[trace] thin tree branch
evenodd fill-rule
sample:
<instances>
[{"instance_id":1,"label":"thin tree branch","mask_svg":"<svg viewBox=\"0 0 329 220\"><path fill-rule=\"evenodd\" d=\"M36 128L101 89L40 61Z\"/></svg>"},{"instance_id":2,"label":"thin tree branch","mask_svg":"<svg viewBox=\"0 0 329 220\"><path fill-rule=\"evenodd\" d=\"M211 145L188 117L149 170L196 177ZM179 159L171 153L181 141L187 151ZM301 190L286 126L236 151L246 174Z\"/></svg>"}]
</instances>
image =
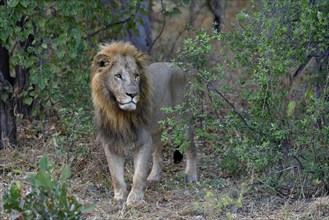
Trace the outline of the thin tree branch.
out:
<instances>
[{"instance_id":1,"label":"thin tree branch","mask_svg":"<svg viewBox=\"0 0 329 220\"><path fill-rule=\"evenodd\" d=\"M234 113L238 115L238 116L249 129L255 132L257 132L254 128L250 126L243 116L241 114L236 108L233 103L230 102L219 90L212 85L212 83L208 83L208 87L209 87L214 91L221 97L222 97L227 104L229 104L229 106L233 109Z\"/></svg>"},{"instance_id":2,"label":"thin tree branch","mask_svg":"<svg viewBox=\"0 0 329 220\"><path fill-rule=\"evenodd\" d=\"M136 15L140 8L141 4L138 4L134 13L129 17L123 20L116 22L108 24L96 31L88 34L84 39L89 39L89 38L94 36L100 32L105 31L105 30L117 25L120 25L126 23L130 20L132 19L132 17Z\"/></svg>"},{"instance_id":3,"label":"thin tree branch","mask_svg":"<svg viewBox=\"0 0 329 220\"><path fill-rule=\"evenodd\" d=\"M185 26L184 28L178 31L178 36L177 34L175 41L174 39L174 43L173 43L169 52L167 55L167 57L170 57L176 47L176 45L178 41L178 39L182 36L185 31ZM204 3L204 4L200 6L199 10L197 10L194 14L194 18L193 16L192 22L194 22L200 14L200 13L202 10L206 5L206 3Z\"/></svg>"},{"instance_id":4,"label":"thin tree branch","mask_svg":"<svg viewBox=\"0 0 329 220\"><path fill-rule=\"evenodd\" d=\"M112 23L109 24L102 28L101 28L98 30L94 32L89 34L85 37L83 38L86 39L90 38L94 36L100 32L105 31L105 30L117 25L123 24L127 22L131 19L131 15L130 17L121 21L116 22Z\"/></svg>"},{"instance_id":5,"label":"thin tree branch","mask_svg":"<svg viewBox=\"0 0 329 220\"><path fill-rule=\"evenodd\" d=\"M207 82L207 86L209 87L223 99L233 110L235 114L239 117L248 129L256 133L266 137L270 140L271 140L276 143L277 142L276 140L272 138L268 135L260 130L255 128L250 125L242 115L236 108L233 103L232 103L216 88L215 87L212 83L208 82L206 81L208 80L203 79L204 82Z\"/></svg>"},{"instance_id":6,"label":"thin tree branch","mask_svg":"<svg viewBox=\"0 0 329 220\"><path fill-rule=\"evenodd\" d=\"M163 16L163 24L159 34L158 35L153 41L148 51L148 54L150 54L151 50L152 50L153 46L158 39L159 39L163 32L166 24L166 18L163 12L164 8L164 5L163 0L161 0L161 5L162 9L161 13Z\"/></svg>"},{"instance_id":7,"label":"thin tree branch","mask_svg":"<svg viewBox=\"0 0 329 220\"><path fill-rule=\"evenodd\" d=\"M303 64L299 66L299 67L295 72L293 75L293 78L295 78L301 73L312 58L312 56L308 56Z\"/></svg>"}]
</instances>

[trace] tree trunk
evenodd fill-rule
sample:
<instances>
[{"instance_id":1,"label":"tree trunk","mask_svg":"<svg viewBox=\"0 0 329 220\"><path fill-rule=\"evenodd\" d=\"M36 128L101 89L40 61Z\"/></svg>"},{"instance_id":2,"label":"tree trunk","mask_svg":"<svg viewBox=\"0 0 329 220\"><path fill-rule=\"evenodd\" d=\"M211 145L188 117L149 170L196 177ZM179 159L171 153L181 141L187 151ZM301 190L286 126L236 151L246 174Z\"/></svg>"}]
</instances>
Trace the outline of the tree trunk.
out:
<instances>
[{"instance_id":1,"label":"tree trunk","mask_svg":"<svg viewBox=\"0 0 329 220\"><path fill-rule=\"evenodd\" d=\"M1 137L0 146L0 150L8 146L16 144L16 119L14 114L14 110L13 89L14 79L10 76L9 63L9 55L8 51L0 45L0 133Z\"/></svg>"},{"instance_id":2,"label":"tree trunk","mask_svg":"<svg viewBox=\"0 0 329 220\"><path fill-rule=\"evenodd\" d=\"M23 92L28 91L29 85L29 73L28 69L23 68L20 66L16 66L15 69L16 76L15 77L15 86L17 89L17 94L18 96L16 102L16 112L24 116L28 116L31 115L32 111L32 104L30 105L25 104L24 101L24 97L20 97Z\"/></svg>"},{"instance_id":3,"label":"tree trunk","mask_svg":"<svg viewBox=\"0 0 329 220\"><path fill-rule=\"evenodd\" d=\"M22 93L27 92L29 88L30 85L29 80L29 69L24 68L20 66L16 65L15 68L15 79L14 84L17 89L16 109L16 113L20 114L24 116L30 116L32 112L33 108L32 104L28 105L24 103L24 95L22 98ZM30 34L25 41L20 42L19 47L20 50L24 50L25 54L27 54L30 56L33 56L33 54L28 54L27 50L28 47L31 46L34 39L34 36ZM25 18L22 18L20 22L18 24L19 27L23 28L25 24L24 23ZM36 27L34 27L35 31L36 33Z\"/></svg>"},{"instance_id":4,"label":"tree trunk","mask_svg":"<svg viewBox=\"0 0 329 220\"><path fill-rule=\"evenodd\" d=\"M195 14L196 10L196 4L195 0L191 0L189 6L189 24L193 29L194 27Z\"/></svg>"},{"instance_id":5,"label":"tree trunk","mask_svg":"<svg viewBox=\"0 0 329 220\"><path fill-rule=\"evenodd\" d=\"M151 24L149 14L150 13L146 14L139 12L142 10L138 10L138 11L136 15L134 23L136 24L136 27L138 31L137 35L133 30L127 30L126 35L123 39L125 41L129 41L133 43L139 50L150 53L150 48L152 44L152 35ZM141 3L140 7L143 11L150 12L150 0L145 0ZM124 6L127 2L127 0L123 0L122 3ZM140 18L143 22L143 24L139 23Z\"/></svg>"},{"instance_id":6,"label":"tree trunk","mask_svg":"<svg viewBox=\"0 0 329 220\"><path fill-rule=\"evenodd\" d=\"M214 20L214 29L219 33L221 30L221 21L222 13L222 8L220 2L220 0L207 0L207 2L208 6L214 17L213 22Z\"/></svg>"}]
</instances>

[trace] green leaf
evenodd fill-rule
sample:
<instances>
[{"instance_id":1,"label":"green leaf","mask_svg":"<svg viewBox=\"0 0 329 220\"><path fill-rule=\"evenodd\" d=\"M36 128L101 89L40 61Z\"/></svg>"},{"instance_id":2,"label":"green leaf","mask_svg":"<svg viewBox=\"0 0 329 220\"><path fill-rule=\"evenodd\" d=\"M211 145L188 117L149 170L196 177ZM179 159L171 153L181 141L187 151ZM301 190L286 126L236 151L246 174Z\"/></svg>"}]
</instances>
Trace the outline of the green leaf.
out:
<instances>
[{"instance_id":1,"label":"green leaf","mask_svg":"<svg viewBox=\"0 0 329 220\"><path fill-rule=\"evenodd\" d=\"M42 170L48 170L49 166L48 156L47 158L47 156L43 156L39 161L39 168Z\"/></svg>"},{"instance_id":2,"label":"green leaf","mask_svg":"<svg viewBox=\"0 0 329 220\"><path fill-rule=\"evenodd\" d=\"M33 101L33 98L31 97L26 97L23 99L23 103L27 105L31 105Z\"/></svg>"},{"instance_id":3,"label":"green leaf","mask_svg":"<svg viewBox=\"0 0 329 220\"><path fill-rule=\"evenodd\" d=\"M62 168L61 172L61 176L60 179L62 182L68 179L71 175L71 171L69 166L67 165L66 165Z\"/></svg>"},{"instance_id":4,"label":"green leaf","mask_svg":"<svg viewBox=\"0 0 329 220\"><path fill-rule=\"evenodd\" d=\"M22 172L22 170L18 169L14 169L11 171L15 174L21 174Z\"/></svg>"},{"instance_id":5,"label":"green leaf","mask_svg":"<svg viewBox=\"0 0 329 220\"><path fill-rule=\"evenodd\" d=\"M313 99L314 95L312 91L311 90L307 90L309 91L306 91L305 96L307 99Z\"/></svg>"},{"instance_id":6,"label":"green leaf","mask_svg":"<svg viewBox=\"0 0 329 220\"><path fill-rule=\"evenodd\" d=\"M33 90L29 92L29 96L34 97L36 96L36 92Z\"/></svg>"},{"instance_id":7,"label":"green leaf","mask_svg":"<svg viewBox=\"0 0 329 220\"><path fill-rule=\"evenodd\" d=\"M35 181L36 175L35 173L28 173L25 178L27 182L28 182L32 185L35 185Z\"/></svg>"},{"instance_id":8,"label":"green leaf","mask_svg":"<svg viewBox=\"0 0 329 220\"><path fill-rule=\"evenodd\" d=\"M29 4L29 1L31 0L20 0L20 4L24 7L27 8Z\"/></svg>"},{"instance_id":9,"label":"green leaf","mask_svg":"<svg viewBox=\"0 0 329 220\"><path fill-rule=\"evenodd\" d=\"M20 182L15 182L15 183L11 185L9 189L4 193L3 200L4 204L3 205L4 210L5 210L9 213L11 213L13 208L13 210L22 211L21 206L20 208L21 198L21 189Z\"/></svg>"},{"instance_id":10,"label":"green leaf","mask_svg":"<svg viewBox=\"0 0 329 220\"><path fill-rule=\"evenodd\" d=\"M187 5L189 4L189 0L183 0L183 2L186 6Z\"/></svg>"},{"instance_id":11,"label":"green leaf","mask_svg":"<svg viewBox=\"0 0 329 220\"><path fill-rule=\"evenodd\" d=\"M47 49L47 47L48 47L46 43L43 42L41 45L41 46L43 49Z\"/></svg>"},{"instance_id":12,"label":"green leaf","mask_svg":"<svg viewBox=\"0 0 329 220\"><path fill-rule=\"evenodd\" d=\"M8 3L9 6L12 7L16 7L18 5L19 1L20 0L9 0Z\"/></svg>"},{"instance_id":13,"label":"green leaf","mask_svg":"<svg viewBox=\"0 0 329 220\"><path fill-rule=\"evenodd\" d=\"M290 101L288 105L287 114L289 118L293 113L295 109L296 105L296 102L294 101Z\"/></svg>"},{"instance_id":14,"label":"green leaf","mask_svg":"<svg viewBox=\"0 0 329 220\"><path fill-rule=\"evenodd\" d=\"M1 93L1 100L4 102L6 102L8 98L8 94L7 93L3 93L2 95Z\"/></svg>"},{"instance_id":15,"label":"green leaf","mask_svg":"<svg viewBox=\"0 0 329 220\"><path fill-rule=\"evenodd\" d=\"M42 170L38 172L35 179L35 184L39 187L45 190L51 190L53 189L55 185L54 184L51 180L51 176L50 173L49 173L44 170Z\"/></svg>"}]
</instances>

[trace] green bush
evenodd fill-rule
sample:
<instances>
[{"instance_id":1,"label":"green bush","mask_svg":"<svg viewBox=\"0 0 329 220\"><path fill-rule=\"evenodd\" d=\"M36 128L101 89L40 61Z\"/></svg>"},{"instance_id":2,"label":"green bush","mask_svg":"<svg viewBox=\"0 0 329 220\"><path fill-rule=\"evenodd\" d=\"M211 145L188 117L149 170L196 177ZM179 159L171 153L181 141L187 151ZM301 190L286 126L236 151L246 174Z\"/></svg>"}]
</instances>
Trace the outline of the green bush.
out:
<instances>
[{"instance_id":1,"label":"green bush","mask_svg":"<svg viewBox=\"0 0 329 220\"><path fill-rule=\"evenodd\" d=\"M62 108L58 110L58 112L61 119L60 124L59 124L61 128L59 132L55 133L53 136L55 143L55 147L58 153L63 154L67 156L76 156L85 158L89 156L90 150L89 148L90 144L90 139L93 135L95 130L93 122L93 112L90 108L89 112L85 109L80 108L75 110L70 108Z\"/></svg>"},{"instance_id":2,"label":"green bush","mask_svg":"<svg viewBox=\"0 0 329 220\"><path fill-rule=\"evenodd\" d=\"M139 1L129 1L123 6L117 1L109 0L105 5L103 0L87 1L80 1L76 0L68 1L17 0L1 1L0 19L0 29L5 31L0 31L0 44L10 52L10 64L13 68L17 67L27 70L27 87L14 93L18 98L22 98L24 103L28 106L33 105L33 116L45 117L45 110L53 111L60 107L71 108L88 107L90 98L89 78L90 74L90 66L92 58L98 48L98 44L116 38L120 39L121 35L130 29L136 32L136 22L134 16L137 11L142 11ZM127 19L124 29L121 25L111 25ZM110 13L114 10L120 10L120 16L115 13ZM17 78L20 74L16 71Z\"/></svg>"},{"instance_id":3,"label":"green bush","mask_svg":"<svg viewBox=\"0 0 329 220\"><path fill-rule=\"evenodd\" d=\"M324 194L329 187L329 132L329 104L328 100L329 88L328 66L329 42L329 1L317 1L313 4L308 1L274 1L264 0L251 13L241 12L238 17L240 28L233 32L223 34L211 33L202 30L195 33L193 37L186 39L177 59L177 63L184 69L195 69L189 72L190 88L188 95L188 107L195 123L195 133L198 139L211 143L223 158L218 164L233 174L244 171L250 174L256 174L259 180L279 189L288 189L289 193L303 194L303 196L312 196L316 191ZM308 72L304 66L310 66Z\"/></svg>"},{"instance_id":4,"label":"green bush","mask_svg":"<svg viewBox=\"0 0 329 220\"><path fill-rule=\"evenodd\" d=\"M20 182L13 183L3 195L4 209L9 218L16 219L79 219L82 211L82 205L78 203L74 196L67 194L67 184L64 182L70 177L71 173L69 166L63 166L59 180L55 179L52 173L53 169L53 165L48 161L48 157L44 156L39 161L39 172L27 175L26 179L30 186L29 191L24 195L22 191Z\"/></svg>"}]
</instances>

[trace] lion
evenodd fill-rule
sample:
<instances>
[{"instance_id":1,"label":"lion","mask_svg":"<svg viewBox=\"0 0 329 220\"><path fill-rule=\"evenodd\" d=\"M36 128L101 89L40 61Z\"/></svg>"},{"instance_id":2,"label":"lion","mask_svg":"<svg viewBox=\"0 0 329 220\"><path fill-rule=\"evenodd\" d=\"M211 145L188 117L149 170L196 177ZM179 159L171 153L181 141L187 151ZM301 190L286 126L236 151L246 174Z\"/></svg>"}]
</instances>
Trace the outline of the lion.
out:
<instances>
[{"instance_id":1,"label":"lion","mask_svg":"<svg viewBox=\"0 0 329 220\"><path fill-rule=\"evenodd\" d=\"M165 119L166 115L160 108L165 107L172 107L184 101L184 91L187 84L185 74L173 67L168 63L163 62L146 65L148 55L139 51L132 44L125 42L114 42L100 46L100 50L94 59L91 67L92 73L91 80L92 98L95 111L95 119L97 130L97 138L103 146L110 171L114 193L114 199L120 204L125 202L130 205L144 201L144 197L147 181L160 181L163 164L163 157L161 139L161 130L157 121ZM193 135L191 129L184 135L189 139L191 144L185 151L187 162L185 173L187 182L193 182L197 181L196 149L193 140ZM127 187L124 178L124 167L125 157L132 151L134 166L134 172L131 190L128 195ZM153 163L151 171L148 176L148 163L152 153Z\"/></svg>"}]
</instances>

